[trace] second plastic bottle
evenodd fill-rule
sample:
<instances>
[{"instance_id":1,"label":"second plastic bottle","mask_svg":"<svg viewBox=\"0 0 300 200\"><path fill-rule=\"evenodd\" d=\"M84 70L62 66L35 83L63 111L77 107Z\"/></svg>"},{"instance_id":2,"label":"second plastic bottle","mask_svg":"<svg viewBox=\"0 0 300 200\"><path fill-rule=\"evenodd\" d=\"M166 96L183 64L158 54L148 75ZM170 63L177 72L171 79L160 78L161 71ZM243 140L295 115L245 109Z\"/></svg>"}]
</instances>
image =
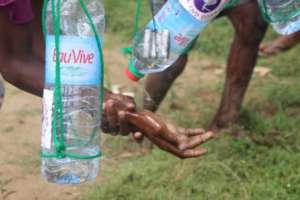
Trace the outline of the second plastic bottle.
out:
<instances>
[{"instance_id":1,"label":"second plastic bottle","mask_svg":"<svg viewBox=\"0 0 300 200\"><path fill-rule=\"evenodd\" d=\"M145 29L135 36L133 46L133 57L130 61L126 71L128 76L133 80L137 80L145 74L155 73L163 71L175 62L179 56L185 52L189 48L193 41L207 25L211 19L212 19L223 9L224 5L229 0L168 0L155 16L153 20L149 22Z\"/></svg>"}]
</instances>

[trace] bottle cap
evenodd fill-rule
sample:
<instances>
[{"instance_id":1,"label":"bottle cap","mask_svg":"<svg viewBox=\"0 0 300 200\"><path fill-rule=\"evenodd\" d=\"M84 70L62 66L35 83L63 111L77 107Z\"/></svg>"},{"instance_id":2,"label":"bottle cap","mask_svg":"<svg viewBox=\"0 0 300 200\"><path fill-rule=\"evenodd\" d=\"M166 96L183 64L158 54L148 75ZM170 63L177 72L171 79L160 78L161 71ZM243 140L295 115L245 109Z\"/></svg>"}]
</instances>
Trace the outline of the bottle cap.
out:
<instances>
[{"instance_id":1,"label":"bottle cap","mask_svg":"<svg viewBox=\"0 0 300 200\"><path fill-rule=\"evenodd\" d=\"M133 81L135 81L135 82L144 77L144 74L140 73L136 68L133 63L132 59L130 59L128 63L128 65L125 70L125 75L126 73L127 77Z\"/></svg>"}]
</instances>

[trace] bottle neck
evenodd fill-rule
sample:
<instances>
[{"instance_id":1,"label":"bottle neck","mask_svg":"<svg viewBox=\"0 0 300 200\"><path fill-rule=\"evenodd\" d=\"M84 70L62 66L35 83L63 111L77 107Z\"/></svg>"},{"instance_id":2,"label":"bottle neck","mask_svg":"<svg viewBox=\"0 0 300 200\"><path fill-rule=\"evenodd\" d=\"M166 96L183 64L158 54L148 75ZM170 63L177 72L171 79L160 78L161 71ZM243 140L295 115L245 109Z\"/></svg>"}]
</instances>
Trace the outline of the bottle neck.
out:
<instances>
[{"instance_id":1,"label":"bottle neck","mask_svg":"<svg viewBox=\"0 0 300 200\"><path fill-rule=\"evenodd\" d=\"M140 73L138 69L140 69L141 66L140 66L138 61L134 59L130 59L128 63L128 65L125 70L125 74L126 74L128 78L135 82L144 77L144 74Z\"/></svg>"}]
</instances>

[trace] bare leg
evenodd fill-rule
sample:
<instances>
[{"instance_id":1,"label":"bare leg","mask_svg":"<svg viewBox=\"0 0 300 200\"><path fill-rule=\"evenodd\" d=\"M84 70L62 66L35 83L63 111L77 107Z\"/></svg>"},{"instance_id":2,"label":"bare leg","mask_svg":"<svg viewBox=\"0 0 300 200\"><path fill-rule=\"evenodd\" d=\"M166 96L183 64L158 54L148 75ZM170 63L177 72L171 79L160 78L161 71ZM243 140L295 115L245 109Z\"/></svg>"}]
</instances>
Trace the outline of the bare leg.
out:
<instances>
[{"instance_id":1,"label":"bare leg","mask_svg":"<svg viewBox=\"0 0 300 200\"><path fill-rule=\"evenodd\" d=\"M235 123L238 121L243 98L249 84L254 67L256 63L258 50L259 45L266 31L267 25L263 20L259 12L256 1L252 1L248 3L226 11L226 13L231 21L235 29L235 36L232 44L227 66L225 86L220 106L210 126L211 130L217 131L231 123Z\"/></svg>"},{"instance_id":2,"label":"bare leg","mask_svg":"<svg viewBox=\"0 0 300 200\"><path fill-rule=\"evenodd\" d=\"M299 31L290 35L282 36L279 37L270 43L261 43L259 51L261 56L271 56L275 55L279 53L290 49L299 43L300 43L300 31Z\"/></svg>"},{"instance_id":3,"label":"bare leg","mask_svg":"<svg viewBox=\"0 0 300 200\"><path fill-rule=\"evenodd\" d=\"M166 70L162 72L157 74L153 74L149 75L146 79L145 88L146 93L144 103L144 108L149 110L152 111L156 111L158 108L161 102L164 98L169 89L176 78L181 74L185 67L187 62L188 57L185 53L185 55L180 56L176 63L174 64ZM146 97L151 96L150 100Z\"/></svg>"}]
</instances>

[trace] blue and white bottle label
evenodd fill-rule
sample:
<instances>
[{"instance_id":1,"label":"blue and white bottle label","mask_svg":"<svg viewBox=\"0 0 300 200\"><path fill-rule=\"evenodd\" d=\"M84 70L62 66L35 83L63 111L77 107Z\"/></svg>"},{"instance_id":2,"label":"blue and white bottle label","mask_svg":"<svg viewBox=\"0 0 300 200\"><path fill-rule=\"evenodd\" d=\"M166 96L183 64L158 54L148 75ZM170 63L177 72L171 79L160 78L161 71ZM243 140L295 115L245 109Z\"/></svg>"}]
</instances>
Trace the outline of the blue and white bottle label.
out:
<instances>
[{"instance_id":1,"label":"blue and white bottle label","mask_svg":"<svg viewBox=\"0 0 300 200\"><path fill-rule=\"evenodd\" d=\"M204 21L208 21L212 19L221 12L224 6L229 0L179 0L179 1L183 7L193 15L196 19Z\"/></svg>"},{"instance_id":2,"label":"blue and white bottle label","mask_svg":"<svg viewBox=\"0 0 300 200\"><path fill-rule=\"evenodd\" d=\"M99 85L102 76L101 71L101 67L100 56L98 48L94 37L88 37L84 38L73 36L60 36L60 50L59 55L61 71L61 83L71 85ZM55 39L53 35L48 35L46 38L46 61L45 82L48 84L55 84L55 73L57 53L58 53L55 47Z\"/></svg>"},{"instance_id":3,"label":"blue and white bottle label","mask_svg":"<svg viewBox=\"0 0 300 200\"><path fill-rule=\"evenodd\" d=\"M147 27L154 30L154 26L159 30L170 30L170 47L172 51L178 54L181 54L201 31L203 29L207 26L208 22L204 21L198 20L189 13L181 4L178 0L168 0L161 10L159 11L155 17L156 23L155 25L153 21L150 22Z\"/></svg>"}]
</instances>

